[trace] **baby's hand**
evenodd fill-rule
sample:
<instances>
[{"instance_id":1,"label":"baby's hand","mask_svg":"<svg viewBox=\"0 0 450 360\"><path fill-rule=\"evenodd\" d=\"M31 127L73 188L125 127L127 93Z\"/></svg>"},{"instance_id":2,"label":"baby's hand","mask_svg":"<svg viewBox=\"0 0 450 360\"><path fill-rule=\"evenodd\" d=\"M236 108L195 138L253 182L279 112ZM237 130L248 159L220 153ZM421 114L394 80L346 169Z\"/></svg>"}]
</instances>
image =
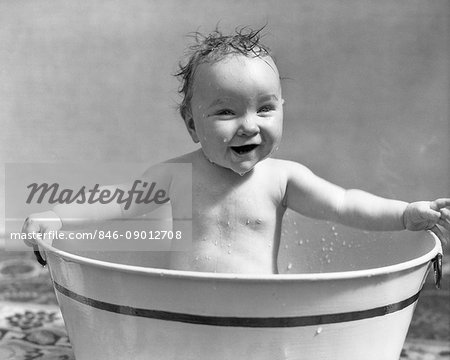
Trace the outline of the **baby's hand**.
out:
<instances>
[{"instance_id":1,"label":"baby's hand","mask_svg":"<svg viewBox=\"0 0 450 360\"><path fill-rule=\"evenodd\" d=\"M432 230L444 244L447 244L450 228L450 198L442 198L431 202L425 201L416 202L408 204L403 215L404 224L406 229L414 231L421 230ZM443 232L438 226L438 225L444 229Z\"/></svg>"},{"instance_id":2,"label":"baby's hand","mask_svg":"<svg viewBox=\"0 0 450 360\"><path fill-rule=\"evenodd\" d=\"M62 225L61 219L59 217L55 212L51 211L47 211L45 212L32 214L26 219L22 227L22 233L31 234L36 234L38 233L42 235L52 230L57 231L61 229ZM24 240L25 244L29 246L36 247L36 236L27 236L28 239Z\"/></svg>"}]
</instances>

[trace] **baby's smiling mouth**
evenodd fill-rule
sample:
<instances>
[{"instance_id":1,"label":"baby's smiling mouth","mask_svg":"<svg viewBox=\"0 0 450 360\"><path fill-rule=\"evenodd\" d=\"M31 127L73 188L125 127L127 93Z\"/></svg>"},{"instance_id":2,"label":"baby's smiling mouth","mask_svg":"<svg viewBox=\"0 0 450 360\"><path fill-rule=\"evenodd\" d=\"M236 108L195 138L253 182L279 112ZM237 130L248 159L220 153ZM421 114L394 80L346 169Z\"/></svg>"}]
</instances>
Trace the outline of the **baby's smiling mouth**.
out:
<instances>
[{"instance_id":1,"label":"baby's smiling mouth","mask_svg":"<svg viewBox=\"0 0 450 360\"><path fill-rule=\"evenodd\" d=\"M245 154L250 152L258 146L258 144L248 144L250 145L236 146L231 146L231 149L236 153L240 155Z\"/></svg>"}]
</instances>

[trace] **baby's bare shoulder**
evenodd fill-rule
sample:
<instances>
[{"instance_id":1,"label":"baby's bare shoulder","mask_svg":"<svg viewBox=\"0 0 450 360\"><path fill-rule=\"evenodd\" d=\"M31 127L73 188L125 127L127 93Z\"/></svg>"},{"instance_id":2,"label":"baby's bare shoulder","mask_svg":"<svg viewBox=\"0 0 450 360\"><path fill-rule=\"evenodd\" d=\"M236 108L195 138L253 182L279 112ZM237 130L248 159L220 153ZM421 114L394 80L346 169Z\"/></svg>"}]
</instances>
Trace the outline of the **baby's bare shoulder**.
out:
<instances>
[{"instance_id":1,"label":"baby's bare shoulder","mask_svg":"<svg viewBox=\"0 0 450 360\"><path fill-rule=\"evenodd\" d=\"M169 159L163 162L163 164L191 164L197 160L198 156L198 151L194 151L194 152L187 153L180 156Z\"/></svg>"},{"instance_id":2,"label":"baby's bare shoulder","mask_svg":"<svg viewBox=\"0 0 450 360\"><path fill-rule=\"evenodd\" d=\"M142 180L156 182L164 187L168 187L175 180L180 181L180 179L191 179L192 175L192 154L186 154L181 156L170 159L159 163L153 164L148 166L141 176Z\"/></svg>"},{"instance_id":3,"label":"baby's bare shoulder","mask_svg":"<svg viewBox=\"0 0 450 360\"><path fill-rule=\"evenodd\" d=\"M265 165L265 170L272 180L273 181L276 177L281 187L286 188L291 185L299 189L305 189L319 182L319 178L306 166L294 161L278 159L266 159L269 160Z\"/></svg>"}]
</instances>

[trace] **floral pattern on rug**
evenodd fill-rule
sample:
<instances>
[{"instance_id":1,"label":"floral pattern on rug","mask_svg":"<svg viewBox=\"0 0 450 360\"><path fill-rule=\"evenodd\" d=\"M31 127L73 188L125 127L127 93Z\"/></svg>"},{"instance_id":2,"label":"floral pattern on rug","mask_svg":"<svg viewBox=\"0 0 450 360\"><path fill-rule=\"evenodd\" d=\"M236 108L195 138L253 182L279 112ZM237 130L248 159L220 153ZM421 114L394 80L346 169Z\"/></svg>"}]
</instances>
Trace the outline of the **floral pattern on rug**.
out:
<instances>
[{"instance_id":1,"label":"floral pattern on rug","mask_svg":"<svg viewBox=\"0 0 450 360\"><path fill-rule=\"evenodd\" d=\"M62 317L58 307L54 305L41 305L14 303L0 303L0 359L5 360L32 360L36 359L45 360L70 360L75 359L73 353L64 325Z\"/></svg>"},{"instance_id":2,"label":"floral pattern on rug","mask_svg":"<svg viewBox=\"0 0 450 360\"><path fill-rule=\"evenodd\" d=\"M410 339L404 344L400 360L450 360L450 345L447 343L439 341L433 341L417 339L415 340Z\"/></svg>"}]
</instances>

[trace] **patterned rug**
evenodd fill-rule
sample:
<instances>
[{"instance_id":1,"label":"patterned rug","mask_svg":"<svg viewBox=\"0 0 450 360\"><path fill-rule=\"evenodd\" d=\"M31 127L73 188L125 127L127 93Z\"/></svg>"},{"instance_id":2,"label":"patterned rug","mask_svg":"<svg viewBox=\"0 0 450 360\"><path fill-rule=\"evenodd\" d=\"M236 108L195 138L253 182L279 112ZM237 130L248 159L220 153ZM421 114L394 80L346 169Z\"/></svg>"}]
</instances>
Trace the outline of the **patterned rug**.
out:
<instances>
[{"instance_id":1,"label":"patterned rug","mask_svg":"<svg viewBox=\"0 0 450 360\"><path fill-rule=\"evenodd\" d=\"M70 360L75 359L70 343L65 330L64 325L59 308L55 306L14 303L0 303L0 359L5 360L32 360L36 359L55 360Z\"/></svg>"},{"instance_id":2,"label":"patterned rug","mask_svg":"<svg viewBox=\"0 0 450 360\"><path fill-rule=\"evenodd\" d=\"M40 266L34 259L31 254L9 253L0 253L0 360L75 360L60 311L57 305L48 270ZM400 359L401 360L450 360L450 288L447 274L442 289L438 291L433 288L432 277L425 285L424 290L421 294L419 300Z\"/></svg>"}]
</instances>

